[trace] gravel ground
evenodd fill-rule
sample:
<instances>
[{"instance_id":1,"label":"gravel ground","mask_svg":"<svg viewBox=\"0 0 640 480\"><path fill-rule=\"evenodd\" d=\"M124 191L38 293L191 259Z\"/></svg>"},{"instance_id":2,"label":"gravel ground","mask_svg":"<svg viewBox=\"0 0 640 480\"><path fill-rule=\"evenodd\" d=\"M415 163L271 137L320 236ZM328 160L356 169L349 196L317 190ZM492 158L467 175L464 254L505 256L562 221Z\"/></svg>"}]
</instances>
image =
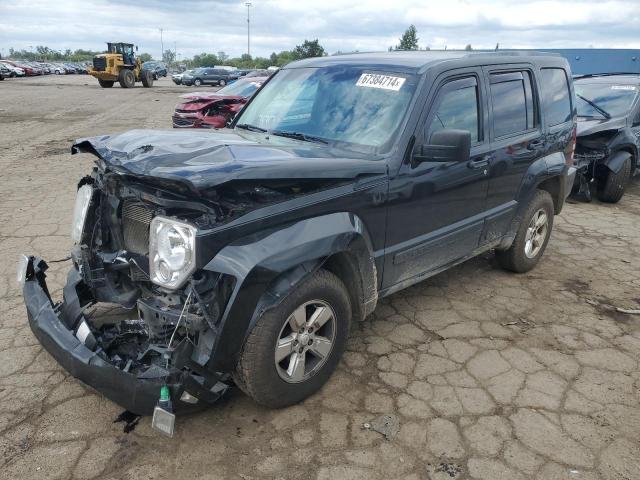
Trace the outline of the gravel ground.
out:
<instances>
[{"instance_id":1,"label":"gravel ground","mask_svg":"<svg viewBox=\"0 0 640 480\"><path fill-rule=\"evenodd\" d=\"M190 90L163 78L153 89L102 89L88 76L41 77L0 82L0 256L3 266L0 281L0 478L55 478L154 478L227 479L275 478L361 479L459 479L630 480L640 478L640 316L616 312L615 307L640 308L640 185L636 182L618 205L571 203L557 219L550 245L540 266L526 275L512 275L498 269L491 255L480 257L381 301L374 314L353 328L345 359L324 389L300 405L275 412L257 406L239 392L232 392L227 400L202 413L178 419L176 436L170 440L151 431L149 418L143 418L132 432L124 433L122 424L113 422L123 410L73 379L39 346L28 327L23 302L13 274L18 253L35 253L49 260L65 257L70 247L69 230L76 181L93 165L90 157L69 155L70 143L76 138L137 128L170 128L170 116L179 93ZM383 414L396 415L400 430L389 439L361 426ZM48 281L55 298L59 298L68 264L52 264Z\"/></svg>"}]
</instances>

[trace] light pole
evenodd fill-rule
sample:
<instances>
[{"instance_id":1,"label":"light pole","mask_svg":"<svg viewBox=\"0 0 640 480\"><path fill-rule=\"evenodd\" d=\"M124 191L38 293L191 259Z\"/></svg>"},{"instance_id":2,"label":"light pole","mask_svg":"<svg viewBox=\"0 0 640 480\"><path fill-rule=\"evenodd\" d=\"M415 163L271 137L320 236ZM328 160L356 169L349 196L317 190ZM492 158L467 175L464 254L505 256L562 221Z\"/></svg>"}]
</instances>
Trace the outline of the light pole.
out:
<instances>
[{"instance_id":1,"label":"light pole","mask_svg":"<svg viewBox=\"0 0 640 480\"><path fill-rule=\"evenodd\" d=\"M160 31L161 43L161 54L160 61L163 61L164 55L163 38L163 28L160 28L159 31Z\"/></svg>"},{"instance_id":2,"label":"light pole","mask_svg":"<svg viewBox=\"0 0 640 480\"><path fill-rule=\"evenodd\" d=\"M247 8L247 54L250 58L250 7L252 6L252 2L246 2L245 4Z\"/></svg>"}]
</instances>

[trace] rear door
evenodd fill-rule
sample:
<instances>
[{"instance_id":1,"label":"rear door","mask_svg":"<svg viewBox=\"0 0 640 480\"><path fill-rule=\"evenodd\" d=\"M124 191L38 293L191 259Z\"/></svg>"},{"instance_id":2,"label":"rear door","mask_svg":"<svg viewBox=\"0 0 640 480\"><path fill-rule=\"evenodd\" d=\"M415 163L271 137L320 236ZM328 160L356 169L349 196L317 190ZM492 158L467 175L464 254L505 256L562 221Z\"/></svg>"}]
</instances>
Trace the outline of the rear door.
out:
<instances>
[{"instance_id":1,"label":"rear door","mask_svg":"<svg viewBox=\"0 0 640 480\"><path fill-rule=\"evenodd\" d=\"M531 65L502 65L484 68L485 76L489 89L491 155L490 160L487 204L488 216L481 240L481 244L486 244L496 240L506 233L516 210L518 193L526 173L533 162L542 156L545 149L545 138L541 127L538 90L536 86L534 70Z\"/></svg>"},{"instance_id":2,"label":"rear door","mask_svg":"<svg viewBox=\"0 0 640 480\"><path fill-rule=\"evenodd\" d=\"M205 77L204 82L205 83L212 85L217 82L216 81L216 70L211 68L207 68L205 73Z\"/></svg>"},{"instance_id":3,"label":"rear door","mask_svg":"<svg viewBox=\"0 0 640 480\"><path fill-rule=\"evenodd\" d=\"M415 144L428 143L431 135L437 130L448 129L461 129L470 131L472 140L470 161L448 162L423 162L413 166L408 160L402 165L398 174L390 183L387 236L383 288L391 287L401 282L415 280L424 275L468 255L477 248L483 224L488 181L487 177L489 149L486 96L481 68L472 68L447 73L436 82L437 87L435 95L430 96L424 113L415 133Z\"/></svg>"}]
</instances>

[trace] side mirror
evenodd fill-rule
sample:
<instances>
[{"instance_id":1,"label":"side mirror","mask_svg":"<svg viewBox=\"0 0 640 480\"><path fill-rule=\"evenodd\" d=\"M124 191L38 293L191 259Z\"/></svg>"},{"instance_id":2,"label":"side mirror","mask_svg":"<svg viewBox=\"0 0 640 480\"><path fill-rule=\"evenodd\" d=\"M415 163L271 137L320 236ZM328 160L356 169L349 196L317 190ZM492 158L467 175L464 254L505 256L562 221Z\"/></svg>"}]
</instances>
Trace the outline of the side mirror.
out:
<instances>
[{"instance_id":1,"label":"side mirror","mask_svg":"<svg viewBox=\"0 0 640 480\"><path fill-rule=\"evenodd\" d=\"M470 160L471 134L468 130L447 129L434 132L431 136L429 144L415 145L412 156L412 166L422 162L466 162Z\"/></svg>"}]
</instances>

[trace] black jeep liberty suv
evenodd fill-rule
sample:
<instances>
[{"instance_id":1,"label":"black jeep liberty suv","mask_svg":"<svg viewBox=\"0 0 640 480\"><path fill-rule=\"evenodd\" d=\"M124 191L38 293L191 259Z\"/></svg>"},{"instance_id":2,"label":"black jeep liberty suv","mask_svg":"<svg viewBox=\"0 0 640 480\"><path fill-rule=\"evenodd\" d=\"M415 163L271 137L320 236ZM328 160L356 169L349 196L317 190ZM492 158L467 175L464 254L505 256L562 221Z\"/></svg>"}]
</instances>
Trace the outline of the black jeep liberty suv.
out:
<instances>
[{"instance_id":1,"label":"black jeep liberty suv","mask_svg":"<svg viewBox=\"0 0 640 480\"><path fill-rule=\"evenodd\" d=\"M97 167L79 182L72 229L72 266L59 304L50 299L45 280L46 262L36 257L22 257L20 274L30 325L38 340L69 372L134 413L151 414L162 390L165 401L168 389L176 413L214 403L233 382L263 406L281 407L297 403L318 390L333 372L344 350L350 323L373 312L377 300L491 249L502 267L523 273L537 265L549 241L555 215L559 213L574 181L573 154L577 124L571 75L567 60L549 53L391 52L323 57L294 62L272 76L227 129L215 131L135 131L77 140L71 151L95 154ZM88 308L102 301L131 309L125 320L85 315Z\"/></svg>"}]
</instances>

